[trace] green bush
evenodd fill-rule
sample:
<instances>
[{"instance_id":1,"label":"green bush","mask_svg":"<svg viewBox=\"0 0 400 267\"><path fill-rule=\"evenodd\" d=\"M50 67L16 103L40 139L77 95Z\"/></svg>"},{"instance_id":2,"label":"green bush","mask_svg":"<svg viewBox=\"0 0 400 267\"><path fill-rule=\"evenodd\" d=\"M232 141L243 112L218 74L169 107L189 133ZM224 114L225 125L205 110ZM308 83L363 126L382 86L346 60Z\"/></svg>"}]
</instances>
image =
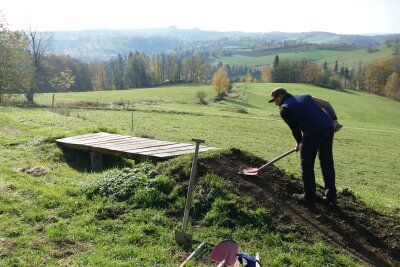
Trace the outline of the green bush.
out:
<instances>
[{"instance_id":1,"label":"green bush","mask_svg":"<svg viewBox=\"0 0 400 267\"><path fill-rule=\"evenodd\" d=\"M117 201L127 201L140 207L156 207L167 206L167 196L172 190L174 185L174 181L165 176L160 175L156 176L153 165L149 163L142 163L137 165L133 168L115 169L107 172L97 181L88 186L86 190L86 194L88 198L92 198L96 195L100 196L109 197Z\"/></svg>"}]
</instances>

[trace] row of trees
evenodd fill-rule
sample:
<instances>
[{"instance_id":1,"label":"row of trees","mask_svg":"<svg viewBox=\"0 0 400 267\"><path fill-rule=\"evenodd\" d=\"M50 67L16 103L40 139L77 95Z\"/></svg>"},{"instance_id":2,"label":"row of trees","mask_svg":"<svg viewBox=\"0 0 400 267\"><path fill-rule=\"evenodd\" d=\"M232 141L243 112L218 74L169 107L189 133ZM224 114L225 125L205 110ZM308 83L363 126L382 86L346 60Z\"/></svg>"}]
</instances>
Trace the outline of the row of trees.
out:
<instances>
[{"instance_id":1,"label":"row of trees","mask_svg":"<svg viewBox=\"0 0 400 267\"><path fill-rule=\"evenodd\" d=\"M307 59L303 59L298 61L285 61L281 62L277 54L272 67L266 66L259 68L244 68L246 74L242 76L241 81L250 82L268 82L291 83L302 83L311 84L323 87L335 89L347 88L359 91L364 91L400 100L400 56L395 55L390 59L380 60L365 66L360 61L357 67L349 70L348 67L343 66L339 68L339 64L337 60L331 69L326 61L322 66L311 62ZM231 68L229 65L224 67L228 77L235 77L231 73Z\"/></svg>"},{"instance_id":2,"label":"row of trees","mask_svg":"<svg viewBox=\"0 0 400 267\"><path fill-rule=\"evenodd\" d=\"M174 83L206 83L211 81L220 97L229 89L231 81L260 82L304 83L336 89L344 87L373 93L399 99L399 88L400 60L398 56L390 60L381 60L367 66L359 64L357 68L351 70L343 66L339 69L337 60L331 70L326 62L321 66L304 59L299 61L281 61L277 54L272 67L268 66L253 68L241 65L226 66L221 63L214 66L208 64L209 53L205 51L199 51L195 53L189 50L184 50L178 53L152 55L136 52L125 57L120 55L113 59L108 61L93 63L86 63L67 56L55 55L50 55L51 34L33 31L19 32L9 30L4 18L0 16L0 102L4 94L13 93L24 93L29 103L33 103L35 93L42 92L77 91L86 91L110 89L117 90L131 88L157 86Z\"/></svg>"}]
</instances>

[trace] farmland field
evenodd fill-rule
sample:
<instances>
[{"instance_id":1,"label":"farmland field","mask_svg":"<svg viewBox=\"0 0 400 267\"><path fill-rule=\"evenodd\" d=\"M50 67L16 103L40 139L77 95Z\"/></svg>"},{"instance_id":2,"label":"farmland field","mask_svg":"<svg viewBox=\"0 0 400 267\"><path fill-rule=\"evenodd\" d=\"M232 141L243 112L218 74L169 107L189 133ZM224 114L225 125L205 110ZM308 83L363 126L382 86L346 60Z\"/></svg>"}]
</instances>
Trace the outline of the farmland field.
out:
<instances>
[{"instance_id":1,"label":"farmland field","mask_svg":"<svg viewBox=\"0 0 400 267\"><path fill-rule=\"evenodd\" d=\"M336 60L338 61L339 67L348 67L349 69L356 68L360 61L364 64L368 64L380 59L389 58L393 55L392 49L383 45L376 47L378 51L371 53L366 50L368 49L363 49L352 51L341 51L317 50L302 52L278 53L278 55L281 61L290 60L298 61L304 59L308 59L313 63L321 65L326 61L329 67L333 69ZM214 59L215 64L220 61L225 64L234 65L259 66L267 65L272 66L275 58L275 53L267 55L254 57L239 55L228 56Z\"/></svg>"},{"instance_id":2,"label":"farmland field","mask_svg":"<svg viewBox=\"0 0 400 267\"><path fill-rule=\"evenodd\" d=\"M54 93L55 105L51 111L53 94L38 94L35 100L39 107L0 107L0 232L0 265L11 266L79 266L102 266L106 261L111 266L137 266L142 260L157 266L176 266L190 250L185 252L171 240L171 231L180 221L167 219L164 209L143 209L131 203L117 202L98 196L89 199L82 191L108 173L93 173L84 169L88 159L75 154L65 154L54 145L57 138L101 131L188 143L192 137L204 138L207 145L223 149L237 148L268 160L293 148L295 143L289 129L279 117L277 107L266 102L272 89L281 85L293 93L308 93L330 101L344 127L334 138L334 154L339 191L353 192L356 197L381 212L398 218L400 209L400 167L398 163L400 139L400 103L386 98L350 91L335 91L312 86L296 84L240 84L234 84L232 93L223 101L214 102L214 93L210 86L200 85L184 85L158 88L82 93ZM299 242L289 230L282 235L256 228L237 227L229 228L196 226L198 237L216 241L221 237L239 239L244 247L258 249L270 265L334 265L357 266L357 261L345 252L333 252L322 237L310 245ZM274 164L294 179L299 180L299 156L294 154ZM38 176L28 175L22 171L31 166L43 166L44 174ZM199 104L196 95L200 91L205 91L207 104ZM227 186L208 177L207 181L222 188ZM322 185L321 173L316 163L317 182ZM125 166L127 162L117 162L117 166ZM193 266L209 266L201 263Z\"/></svg>"}]
</instances>

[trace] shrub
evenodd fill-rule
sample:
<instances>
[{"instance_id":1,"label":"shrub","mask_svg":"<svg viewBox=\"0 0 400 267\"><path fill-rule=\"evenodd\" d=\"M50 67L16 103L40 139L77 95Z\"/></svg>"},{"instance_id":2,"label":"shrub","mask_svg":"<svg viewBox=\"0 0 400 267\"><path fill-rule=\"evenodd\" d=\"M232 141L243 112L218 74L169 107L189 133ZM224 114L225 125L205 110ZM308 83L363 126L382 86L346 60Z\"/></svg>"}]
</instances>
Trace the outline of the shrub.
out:
<instances>
[{"instance_id":1,"label":"shrub","mask_svg":"<svg viewBox=\"0 0 400 267\"><path fill-rule=\"evenodd\" d=\"M153 169L153 165L146 163L142 163L132 168L128 168L112 170L104 174L104 175L100 180L93 183L86 189L86 193L89 198L91 198L95 195L105 196L109 196L113 198L118 201L122 201L130 199L134 196L134 190L139 187L145 187L148 183L150 181L151 177L155 175Z\"/></svg>"},{"instance_id":2,"label":"shrub","mask_svg":"<svg viewBox=\"0 0 400 267\"><path fill-rule=\"evenodd\" d=\"M142 207L157 207L166 206L167 195L172 191L174 181L165 176L156 176L153 165L149 163L142 163L132 168L125 168L121 170L113 170L108 172L98 181L92 184L86 189L86 193L89 198L92 198L96 195L110 197L117 201L128 201Z\"/></svg>"},{"instance_id":3,"label":"shrub","mask_svg":"<svg viewBox=\"0 0 400 267\"><path fill-rule=\"evenodd\" d=\"M207 104L206 100L205 102L206 94L204 91L199 91L196 93L196 97L197 99L199 104Z\"/></svg>"}]
</instances>

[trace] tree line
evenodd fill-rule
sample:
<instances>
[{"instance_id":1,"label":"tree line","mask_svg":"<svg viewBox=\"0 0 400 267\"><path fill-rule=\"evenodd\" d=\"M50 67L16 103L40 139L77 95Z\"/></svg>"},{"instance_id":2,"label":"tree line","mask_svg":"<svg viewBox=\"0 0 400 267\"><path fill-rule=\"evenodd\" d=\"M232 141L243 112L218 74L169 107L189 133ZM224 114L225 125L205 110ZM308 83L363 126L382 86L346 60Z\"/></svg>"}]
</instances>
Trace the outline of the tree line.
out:
<instances>
[{"instance_id":1,"label":"tree line","mask_svg":"<svg viewBox=\"0 0 400 267\"><path fill-rule=\"evenodd\" d=\"M280 60L279 55L276 56L272 66L266 65L262 67L248 67L244 65L223 65L221 62L215 65L209 64L210 51L188 49L173 53L149 54L138 52L132 52L125 56L119 55L110 60L93 63L88 63L66 56L50 54L51 48L52 34L30 30L25 32L11 31L4 18L0 15L0 101L6 96L15 93L24 93L29 104L33 104L35 93L45 92L115 90L151 87L177 83L212 83L216 89L219 99L230 87L230 83L238 81L255 82L304 83L335 89L346 88L373 93L394 98L400 100L400 86L399 82L400 66L400 56L395 56L391 59L381 60L365 66L360 62L358 67L350 70L346 67L338 67L339 63L336 61L333 68L329 67L327 61L321 66L304 59L298 61Z\"/></svg>"}]
</instances>

